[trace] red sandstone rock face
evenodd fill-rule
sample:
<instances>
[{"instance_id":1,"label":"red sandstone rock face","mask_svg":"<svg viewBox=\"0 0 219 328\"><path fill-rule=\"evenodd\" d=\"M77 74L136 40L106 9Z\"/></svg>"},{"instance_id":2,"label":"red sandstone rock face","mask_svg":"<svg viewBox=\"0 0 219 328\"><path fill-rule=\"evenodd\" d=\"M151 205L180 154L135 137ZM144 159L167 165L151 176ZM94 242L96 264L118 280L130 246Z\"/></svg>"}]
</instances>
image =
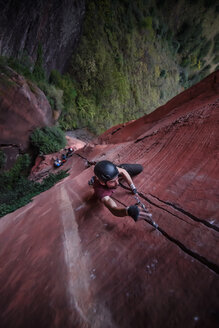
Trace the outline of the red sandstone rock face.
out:
<instances>
[{"instance_id":1,"label":"red sandstone rock face","mask_svg":"<svg viewBox=\"0 0 219 328\"><path fill-rule=\"evenodd\" d=\"M42 91L30 82L28 82L21 76L8 68L0 73L0 127L1 131L0 138L0 146L7 154L8 159L7 168L10 168L11 164L13 164L17 154L21 151L26 151L29 144L29 135L36 127L51 126L54 122L52 114L52 111L47 99Z\"/></svg>"},{"instance_id":2,"label":"red sandstone rock face","mask_svg":"<svg viewBox=\"0 0 219 328\"><path fill-rule=\"evenodd\" d=\"M0 222L0 317L1 327L64 327L87 328L204 327L218 327L219 323L219 279L218 233L219 229L218 202L218 169L218 141L219 73L217 72L192 88L184 92L150 115L131 123L112 133L106 132L102 137L102 144L87 146L71 157L70 176L37 197L28 205L2 218ZM132 162L141 163L145 169L134 181L140 193L140 198L153 214L153 219L160 225L156 231L148 222L141 221L136 223L129 217L116 218L100 203L92 197L93 191L86 183L93 174L93 167L86 167L86 160L96 161L108 158L116 163ZM126 206L135 202L130 192L119 187L114 195L115 199Z\"/></svg>"}]
</instances>

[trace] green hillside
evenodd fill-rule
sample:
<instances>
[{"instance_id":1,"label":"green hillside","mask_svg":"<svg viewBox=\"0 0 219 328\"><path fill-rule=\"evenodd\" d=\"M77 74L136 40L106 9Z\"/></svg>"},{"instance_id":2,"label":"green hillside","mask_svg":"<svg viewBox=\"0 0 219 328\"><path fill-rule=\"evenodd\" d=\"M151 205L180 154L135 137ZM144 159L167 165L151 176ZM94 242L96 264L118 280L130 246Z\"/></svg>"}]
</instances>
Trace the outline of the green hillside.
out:
<instances>
[{"instance_id":1,"label":"green hillside","mask_svg":"<svg viewBox=\"0 0 219 328\"><path fill-rule=\"evenodd\" d=\"M35 82L46 94L55 113L55 118L59 117L59 124L62 129L67 130L83 127L88 127L92 132L99 134L114 125L135 119L149 113L172 98L185 89L198 82L206 76L219 68L219 7L214 0L95 0L88 0L86 4L86 11L81 38L72 57L71 64L66 74L62 75L56 71L52 71L51 76L47 79L42 69L43 65L43 59L41 45L38 50L38 57L32 72L27 66L28 62L25 57L18 66L11 58L8 64Z\"/></svg>"},{"instance_id":2,"label":"green hillside","mask_svg":"<svg viewBox=\"0 0 219 328\"><path fill-rule=\"evenodd\" d=\"M217 68L218 62L218 16L219 6L215 6L214 1L190 1L186 0L176 1L147 1L142 0L134 1L122 0L118 1L106 0L89 0L86 7L86 15L83 28L83 34L76 52L72 59L70 72L77 94L72 110L74 124L78 125L87 126L94 132L99 133L116 124L134 119L152 111L169 100L181 91L199 81ZM71 117L68 112L63 112L60 119L60 124L65 128L71 128Z\"/></svg>"}]
</instances>

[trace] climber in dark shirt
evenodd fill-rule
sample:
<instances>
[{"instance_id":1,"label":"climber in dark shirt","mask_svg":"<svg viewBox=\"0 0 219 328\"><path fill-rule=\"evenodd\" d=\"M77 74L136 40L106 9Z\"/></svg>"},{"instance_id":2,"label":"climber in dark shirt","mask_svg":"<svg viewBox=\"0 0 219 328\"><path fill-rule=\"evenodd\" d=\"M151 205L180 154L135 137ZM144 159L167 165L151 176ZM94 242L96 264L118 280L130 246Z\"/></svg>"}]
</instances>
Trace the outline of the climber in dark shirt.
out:
<instances>
[{"instance_id":1,"label":"climber in dark shirt","mask_svg":"<svg viewBox=\"0 0 219 328\"><path fill-rule=\"evenodd\" d=\"M124 164L117 166L109 161L105 160L99 162L95 165L94 170L95 175L89 183L93 185L95 195L110 211L114 215L119 217L130 216L136 221L145 218L148 214L141 210L136 205L132 205L126 208L124 207L118 207L115 201L111 197L112 195L119 185L119 178L123 179L129 186L133 193L133 194L137 194L137 190L132 180L131 176L134 176L142 172L143 168L140 164Z\"/></svg>"}]
</instances>

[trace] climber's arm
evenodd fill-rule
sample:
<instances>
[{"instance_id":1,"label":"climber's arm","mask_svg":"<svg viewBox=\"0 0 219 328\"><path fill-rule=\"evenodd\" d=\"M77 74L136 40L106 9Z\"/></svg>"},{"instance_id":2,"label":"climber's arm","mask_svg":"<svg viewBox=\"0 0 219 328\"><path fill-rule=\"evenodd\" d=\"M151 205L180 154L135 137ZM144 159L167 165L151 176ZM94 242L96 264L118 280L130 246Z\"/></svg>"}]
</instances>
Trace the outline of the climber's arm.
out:
<instances>
[{"instance_id":1,"label":"climber's arm","mask_svg":"<svg viewBox=\"0 0 219 328\"><path fill-rule=\"evenodd\" d=\"M119 217L129 216L133 218L135 222L139 219L144 219L147 215L147 213L140 211L139 210L138 206L134 205L132 205L126 208L119 208L112 198L108 197L110 196L104 196L101 201L103 202L105 206L109 209L112 214Z\"/></svg>"},{"instance_id":2,"label":"climber's arm","mask_svg":"<svg viewBox=\"0 0 219 328\"><path fill-rule=\"evenodd\" d=\"M137 190L132 180L132 179L127 171L124 169L117 167L117 168L119 172L119 173L122 177L127 183L130 187L133 193L136 194L137 192Z\"/></svg>"},{"instance_id":3,"label":"climber's arm","mask_svg":"<svg viewBox=\"0 0 219 328\"><path fill-rule=\"evenodd\" d=\"M129 174L125 169L117 167L117 168L119 172L119 173L129 185L133 184L133 182Z\"/></svg>"},{"instance_id":4,"label":"climber's arm","mask_svg":"<svg viewBox=\"0 0 219 328\"><path fill-rule=\"evenodd\" d=\"M110 211L112 214L119 217L123 217L128 215L127 212L126 208L125 207L121 208L123 207L118 207L114 200L110 197L108 196L106 196L102 198L101 201Z\"/></svg>"}]
</instances>

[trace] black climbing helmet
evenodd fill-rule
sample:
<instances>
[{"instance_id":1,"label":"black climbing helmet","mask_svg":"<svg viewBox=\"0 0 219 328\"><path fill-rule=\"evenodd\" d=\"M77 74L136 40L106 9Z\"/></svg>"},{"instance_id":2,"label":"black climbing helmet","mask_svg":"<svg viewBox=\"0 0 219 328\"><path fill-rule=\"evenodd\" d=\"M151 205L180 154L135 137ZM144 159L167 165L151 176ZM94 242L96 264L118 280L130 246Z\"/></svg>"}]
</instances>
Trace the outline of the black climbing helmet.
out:
<instances>
[{"instance_id":1,"label":"black climbing helmet","mask_svg":"<svg viewBox=\"0 0 219 328\"><path fill-rule=\"evenodd\" d=\"M112 162L105 160L104 160L97 163L94 168L94 172L97 177L102 181L106 183L106 182L115 178L119 175L119 172L116 166Z\"/></svg>"}]
</instances>

